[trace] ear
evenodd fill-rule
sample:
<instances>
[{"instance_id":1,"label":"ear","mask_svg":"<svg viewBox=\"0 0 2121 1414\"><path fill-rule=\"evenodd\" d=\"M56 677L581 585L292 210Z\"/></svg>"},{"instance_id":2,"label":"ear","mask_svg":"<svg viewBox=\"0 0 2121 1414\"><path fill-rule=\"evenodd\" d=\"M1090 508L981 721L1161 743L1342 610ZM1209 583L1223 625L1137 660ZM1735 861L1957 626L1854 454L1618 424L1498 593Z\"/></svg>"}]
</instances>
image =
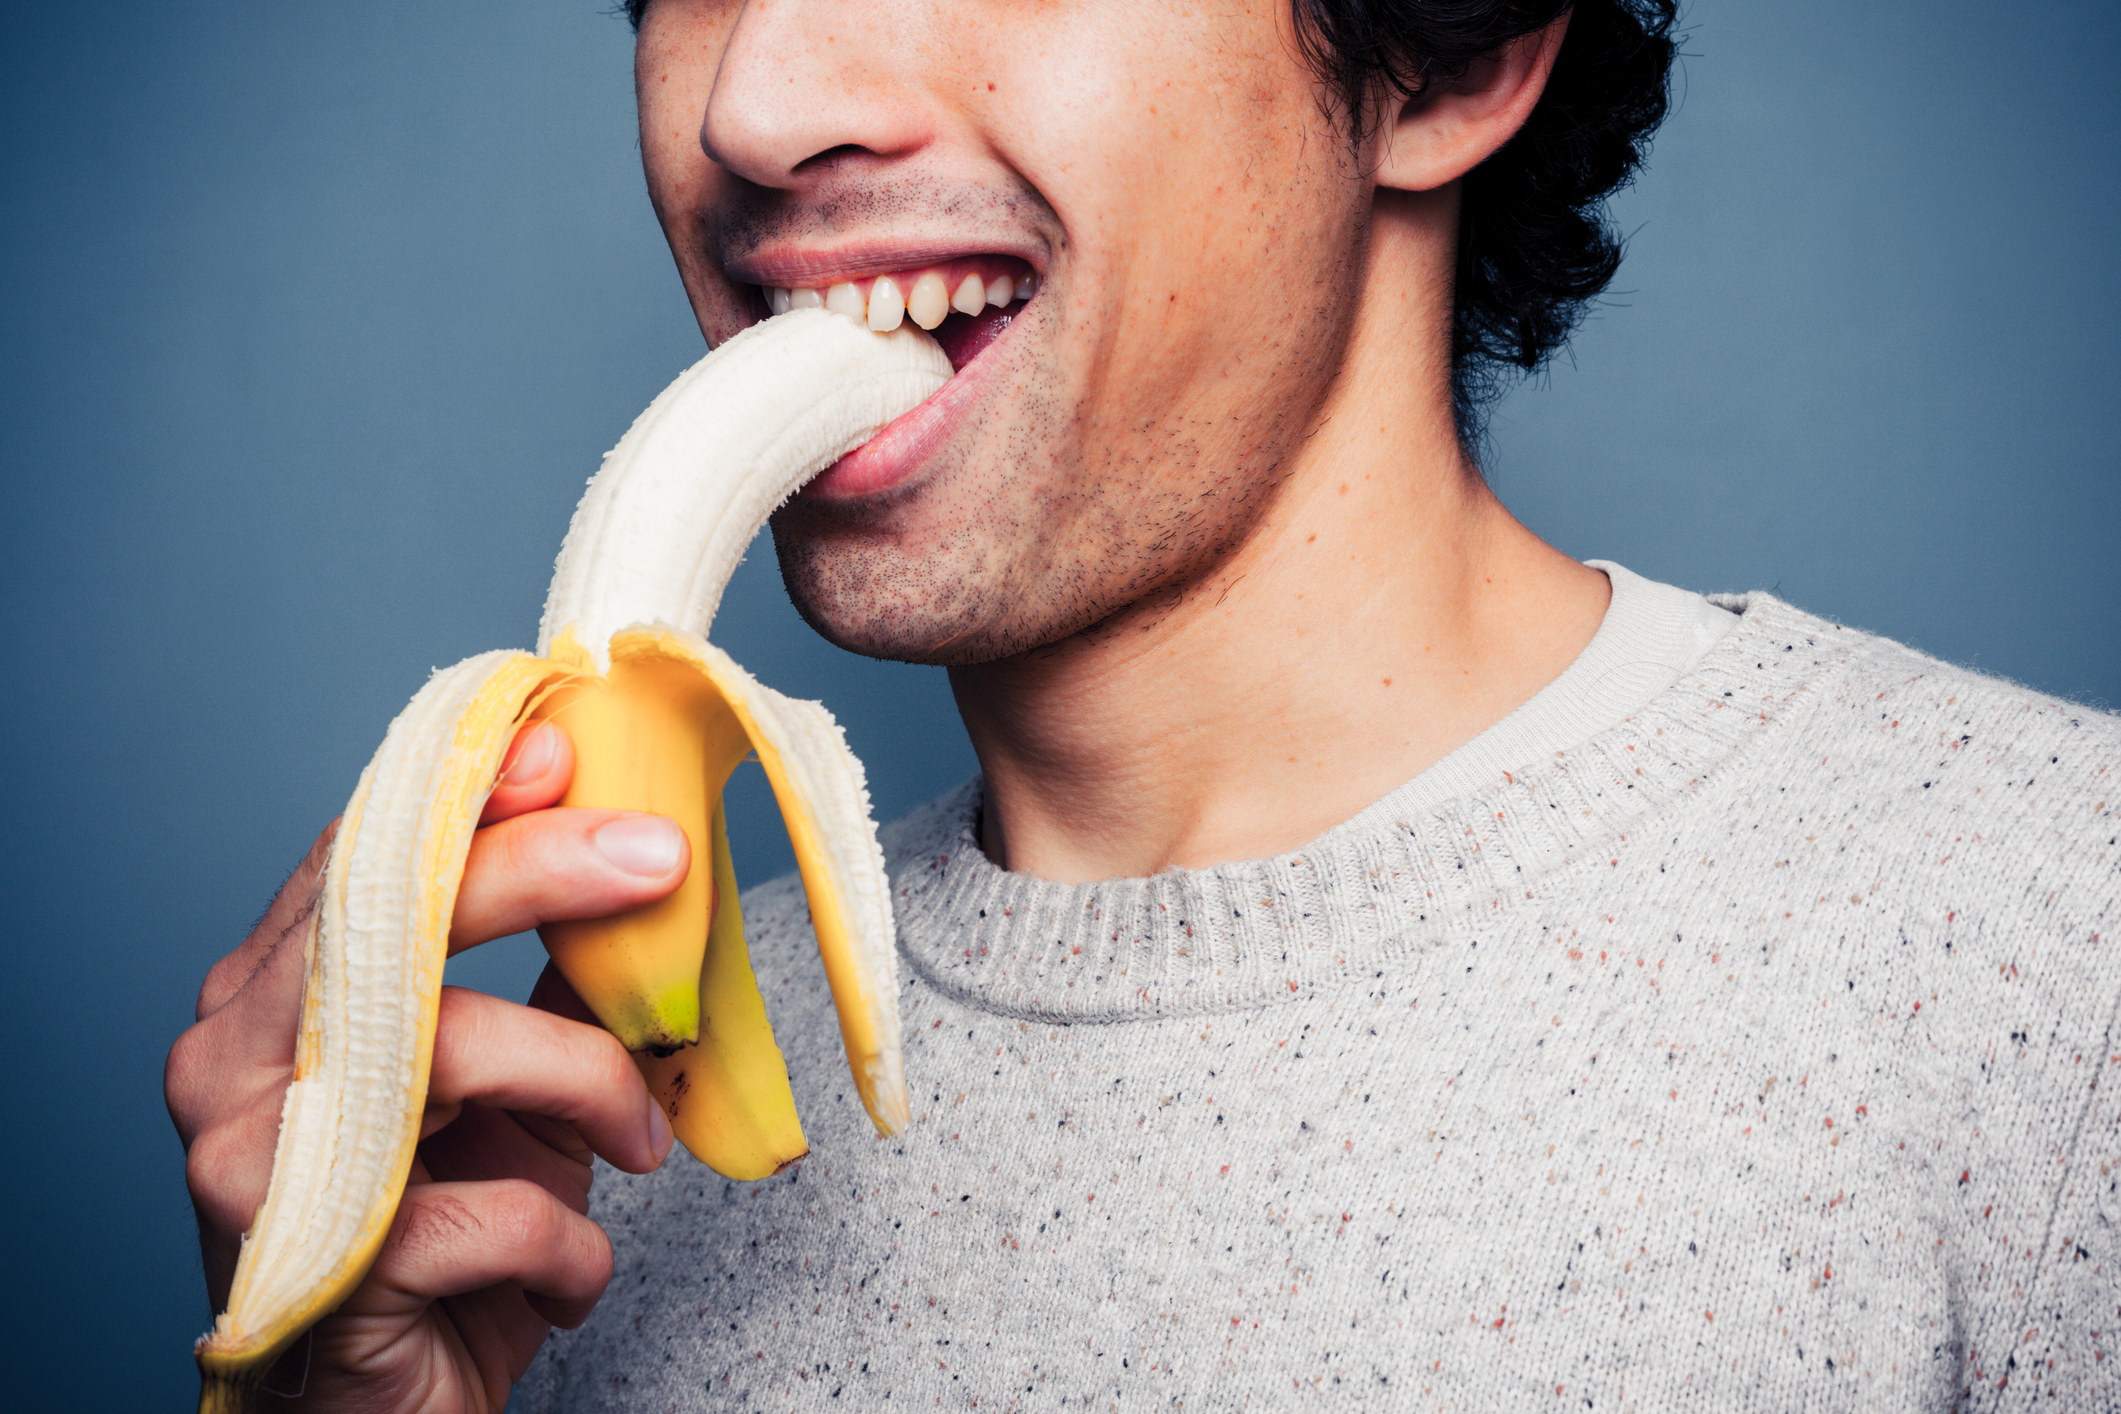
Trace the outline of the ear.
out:
<instances>
[{"instance_id":1,"label":"ear","mask_svg":"<svg viewBox=\"0 0 2121 1414\"><path fill-rule=\"evenodd\" d=\"M1462 78L1437 81L1411 97L1392 96L1377 115L1374 178L1379 187L1408 191L1434 190L1460 178L1506 143L1522 126L1543 93L1570 18L1567 11L1547 25L1475 60Z\"/></svg>"}]
</instances>

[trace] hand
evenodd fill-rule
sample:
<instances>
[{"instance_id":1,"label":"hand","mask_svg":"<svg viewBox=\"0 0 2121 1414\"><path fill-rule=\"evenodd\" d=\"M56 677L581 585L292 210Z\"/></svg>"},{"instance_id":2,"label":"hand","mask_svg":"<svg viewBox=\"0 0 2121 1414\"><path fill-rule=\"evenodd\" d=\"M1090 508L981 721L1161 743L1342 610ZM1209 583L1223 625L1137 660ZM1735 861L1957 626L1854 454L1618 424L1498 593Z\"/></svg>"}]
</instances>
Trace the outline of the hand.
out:
<instances>
[{"instance_id":1,"label":"hand","mask_svg":"<svg viewBox=\"0 0 2121 1414\"><path fill-rule=\"evenodd\" d=\"M422 1142L394 1223L372 1271L342 1305L293 1346L265 1385L287 1408L499 1412L550 1329L584 1321L610 1277L612 1256L605 1234L585 1216L593 1153L629 1172L649 1172L668 1154L672 1132L630 1058L548 964L526 1007L455 987L443 989ZM225 1304L241 1241L267 1191L285 1089L291 1080L310 906L336 823L326 829L245 942L211 969L198 996L197 1023L179 1037L166 1063L165 1097L187 1152L187 1172L214 1310ZM572 777L573 749L563 729L546 723L518 734L476 832L452 922L451 953L549 921L602 916L667 896L690 864L681 830L659 816L553 807ZM677 833L677 864L671 867L667 834Z\"/></svg>"}]
</instances>

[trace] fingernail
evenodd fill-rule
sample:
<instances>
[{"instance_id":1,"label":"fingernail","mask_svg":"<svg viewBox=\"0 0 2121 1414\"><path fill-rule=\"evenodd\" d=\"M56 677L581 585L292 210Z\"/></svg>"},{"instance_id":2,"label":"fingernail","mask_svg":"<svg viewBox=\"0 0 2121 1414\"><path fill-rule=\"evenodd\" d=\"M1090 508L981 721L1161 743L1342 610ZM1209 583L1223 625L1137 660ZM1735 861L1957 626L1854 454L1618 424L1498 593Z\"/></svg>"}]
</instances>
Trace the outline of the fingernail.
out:
<instances>
[{"instance_id":1,"label":"fingernail","mask_svg":"<svg viewBox=\"0 0 2121 1414\"><path fill-rule=\"evenodd\" d=\"M657 1164L661 1163L667 1155L673 1141L673 1134L668 1118L660 1104L651 1096L648 1108L648 1134L651 1149Z\"/></svg>"},{"instance_id":2,"label":"fingernail","mask_svg":"<svg viewBox=\"0 0 2121 1414\"><path fill-rule=\"evenodd\" d=\"M600 852L617 868L630 874L653 877L668 874L679 862L683 845L683 834L673 822L657 816L642 815L611 820L595 829L593 838Z\"/></svg>"},{"instance_id":3,"label":"fingernail","mask_svg":"<svg viewBox=\"0 0 2121 1414\"><path fill-rule=\"evenodd\" d=\"M504 783L521 784L538 779L551 765L555 750L555 733L550 726L541 724L521 739L503 769L501 778Z\"/></svg>"}]
</instances>

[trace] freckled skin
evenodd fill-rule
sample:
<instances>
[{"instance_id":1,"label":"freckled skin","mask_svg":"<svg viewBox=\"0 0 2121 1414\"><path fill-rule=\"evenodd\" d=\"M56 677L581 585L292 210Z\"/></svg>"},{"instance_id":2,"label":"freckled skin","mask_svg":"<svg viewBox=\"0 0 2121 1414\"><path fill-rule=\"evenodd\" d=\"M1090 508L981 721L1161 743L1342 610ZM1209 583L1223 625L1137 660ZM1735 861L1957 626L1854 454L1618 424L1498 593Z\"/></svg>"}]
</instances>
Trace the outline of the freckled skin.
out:
<instances>
[{"instance_id":1,"label":"freckled skin","mask_svg":"<svg viewBox=\"0 0 2121 1414\"><path fill-rule=\"evenodd\" d=\"M1328 389L1353 319L1370 192L1291 43L1284 0L1188 8L1109 1L1043 5L735 5L655 0L644 22L637 64L648 182L703 328L721 339L755 318L750 292L723 268L773 241L825 246L839 233L934 235L1027 254L1041 274L1041 292L989 357L1006 361L961 433L891 495L850 505L799 499L773 521L784 577L802 614L830 640L873 656L977 664L1048 644L1204 578L1257 526ZM791 117L784 91L795 74L819 107Z\"/></svg>"},{"instance_id":2,"label":"freckled skin","mask_svg":"<svg viewBox=\"0 0 2121 1414\"><path fill-rule=\"evenodd\" d=\"M757 284L881 274L979 254L1027 263L1039 292L943 395L945 407L864 492L813 489L773 520L785 581L804 616L834 642L876 656L944 664L983 772L982 848L1009 867L1053 878L1115 878L1290 850L1359 810L1520 705L1578 654L1605 611L1605 577L1540 542L1497 502L1459 447L1452 420L1449 347L1460 177L1514 135L1543 91L1567 18L1415 97L1379 101L1353 144L1294 45L1287 1L653 0L636 49L643 153L651 193L703 331L724 340L763 314Z\"/></svg>"}]
</instances>

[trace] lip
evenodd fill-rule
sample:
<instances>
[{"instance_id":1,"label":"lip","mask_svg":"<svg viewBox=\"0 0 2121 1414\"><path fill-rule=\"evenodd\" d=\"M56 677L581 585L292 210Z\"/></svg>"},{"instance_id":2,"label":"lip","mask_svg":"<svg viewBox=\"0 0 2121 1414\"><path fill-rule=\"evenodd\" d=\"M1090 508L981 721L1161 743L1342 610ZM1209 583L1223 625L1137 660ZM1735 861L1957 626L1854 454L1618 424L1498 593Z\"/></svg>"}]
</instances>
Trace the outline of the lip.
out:
<instances>
[{"instance_id":1,"label":"lip","mask_svg":"<svg viewBox=\"0 0 2121 1414\"><path fill-rule=\"evenodd\" d=\"M1022 260L1043 283L1043 249L997 235L992 240L970 239L959 233L946 238L853 242L831 247L767 247L727 261L724 268L730 279L741 283L780 288L820 288L828 284L866 278L983 256L1002 256Z\"/></svg>"},{"instance_id":2,"label":"lip","mask_svg":"<svg viewBox=\"0 0 2121 1414\"><path fill-rule=\"evenodd\" d=\"M812 288L986 256L1014 257L1029 266L1043 294L1045 246L999 232L971 234L958 230L947 234L847 241L830 245L767 245L724 260L725 274L733 281L761 287ZM1036 296L1012 313L1008 324L936 393L807 483L796 495L810 501L845 504L876 496L910 480L962 425L967 414L995 377L1001 362L988 356L1010 336L1023 311L1036 302Z\"/></svg>"},{"instance_id":3,"label":"lip","mask_svg":"<svg viewBox=\"0 0 2121 1414\"><path fill-rule=\"evenodd\" d=\"M994 350L1012 337L1022 310L939 390L811 480L797 493L800 498L831 503L849 503L876 496L910 481L963 424L968 412L979 402L996 376L1002 360L992 357Z\"/></svg>"}]
</instances>

